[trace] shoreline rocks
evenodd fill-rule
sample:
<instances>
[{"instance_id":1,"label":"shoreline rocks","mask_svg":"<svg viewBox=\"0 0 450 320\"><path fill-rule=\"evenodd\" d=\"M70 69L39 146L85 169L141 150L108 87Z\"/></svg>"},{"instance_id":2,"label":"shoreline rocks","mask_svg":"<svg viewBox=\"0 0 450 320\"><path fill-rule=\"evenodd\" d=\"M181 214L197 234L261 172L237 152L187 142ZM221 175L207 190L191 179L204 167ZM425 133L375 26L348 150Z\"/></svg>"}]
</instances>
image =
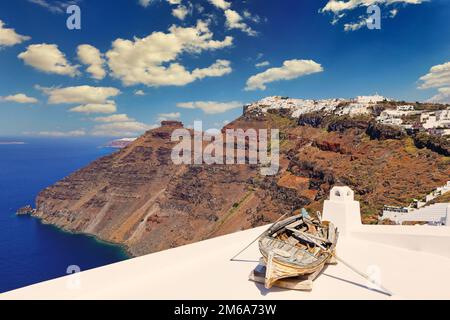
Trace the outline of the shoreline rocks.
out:
<instances>
[{"instance_id":1,"label":"shoreline rocks","mask_svg":"<svg viewBox=\"0 0 450 320\"><path fill-rule=\"evenodd\" d=\"M17 210L16 215L21 216L31 216L36 213L36 209L32 208L31 204L26 206L22 207Z\"/></svg>"}]
</instances>

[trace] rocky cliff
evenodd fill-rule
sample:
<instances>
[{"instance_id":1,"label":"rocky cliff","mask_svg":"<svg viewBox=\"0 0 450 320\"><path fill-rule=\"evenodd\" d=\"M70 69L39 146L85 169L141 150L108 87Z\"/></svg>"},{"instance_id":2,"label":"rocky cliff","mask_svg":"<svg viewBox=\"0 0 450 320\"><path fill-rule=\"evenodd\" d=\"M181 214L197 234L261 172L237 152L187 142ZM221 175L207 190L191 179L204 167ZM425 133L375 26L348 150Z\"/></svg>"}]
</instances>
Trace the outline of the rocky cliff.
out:
<instances>
[{"instance_id":1,"label":"rocky cliff","mask_svg":"<svg viewBox=\"0 0 450 320\"><path fill-rule=\"evenodd\" d=\"M427 148L418 148L412 138L394 130L371 125L370 112L358 116L329 114L312 103L308 113L293 114L294 107L268 108L266 104L245 106L245 113L226 128L279 128L281 138L281 168L277 176L263 177L256 165L174 165L171 160L171 152L174 145L170 138L173 130L182 126L179 122L165 122L161 128L151 130L123 149L98 160L42 191L37 198L34 216L69 231L92 234L104 240L125 245L132 255L141 255L190 243L228 233L269 223L285 213L306 207L314 211L320 209L333 185L344 184L354 189L362 205L363 218L366 223L373 223L383 205L407 205L410 200L424 195L447 181L450 174L449 158ZM335 100L332 108L343 111L342 101Z\"/></svg>"}]
</instances>

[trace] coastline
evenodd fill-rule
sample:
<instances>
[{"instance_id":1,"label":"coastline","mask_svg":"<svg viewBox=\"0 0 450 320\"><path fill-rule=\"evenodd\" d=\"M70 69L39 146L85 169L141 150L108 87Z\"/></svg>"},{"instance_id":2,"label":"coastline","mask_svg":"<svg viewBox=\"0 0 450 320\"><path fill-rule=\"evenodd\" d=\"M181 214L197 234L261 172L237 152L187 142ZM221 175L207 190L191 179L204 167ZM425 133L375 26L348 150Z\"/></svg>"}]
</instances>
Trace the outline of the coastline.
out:
<instances>
[{"instance_id":1,"label":"coastline","mask_svg":"<svg viewBox=\"0 0 450 320\"><path fill-rule=\"evenodd\" d=\"M49 226L57 230L57 231L76 236L84 236L94 240L101 245L113 246L118 248L123 255L126 260L131 259L137 257L132 254L128 247L125 244L117 243L103 239L93 234L82 232L73 231L61 226L56 225L52 223L47 222L44 218L39 217L33 214L29 214L27 215L15 215L18 217L27 217L33 219L35 219L45 226Z\"/></svg>"},{"instance_id":2,"label":"coastline","mask_svg":"<svg viewBox=\"0 0 450 320\"><path fill-rule=\"evenodd\" d=\"M4 263L0 263L0 288L1 292L49 280L66 275L66 267L72 265L78 265L83 271L112 264L128 259L132 256L125 246L116 243L112 243L88 234L81 234L62 229L57 225L49 224L33 215L24 214L28 211L32 211L35 206L36 198L41 191L91 162L110 153L110 150L102 150L96 149L104 140L51 139L44 137L28 137L24 140L12 137L2 137L0 143L8 143L24 141L25 145L0 145L2 152L0 186L2 190L2 194L0 198L0 227L1 235L0 254L4 259ZM18 214L19 209L24 209L23 215ZM12 247L15 253L10 254Z\"/></svg>"}]
</instances>

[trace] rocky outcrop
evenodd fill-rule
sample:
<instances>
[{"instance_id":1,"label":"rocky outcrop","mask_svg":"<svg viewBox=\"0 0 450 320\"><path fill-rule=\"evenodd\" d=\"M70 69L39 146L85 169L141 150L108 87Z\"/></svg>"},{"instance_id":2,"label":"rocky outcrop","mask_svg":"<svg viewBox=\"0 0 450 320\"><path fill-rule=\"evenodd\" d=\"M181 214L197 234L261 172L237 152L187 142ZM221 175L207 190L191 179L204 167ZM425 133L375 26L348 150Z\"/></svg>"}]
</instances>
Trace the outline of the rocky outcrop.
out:
<instances>
[{"instance_id":1,"label":"rocky outcrop","mask_svg":"<svg viewBox=\"0 0 450 320\"><path fill-rule=\"evenodd\" d=\"M414 139L415 145L419 148L427 148L444 156L450 156L450 141L447 139L443 137L439 137L430 135L426 133L420 133L416 135L415 134Z\"/></svg>"},{"instance_id":2,"label":"rocky outcrop","mask_svg":"<svg viewBox=\"0 0 450 320\"><path fill-rule=\"evenodd\" d=\"M321 114L316 112L300 116L298 123L301 126L310 126L316 128L320 127L325 129L330 132L338 132L342 133L351 129L356 130L357 134L364 132L372 139L382 140L393 139L401 139L407 136L406 131L400 127L381 124L377 123L367 116L352 117L347 115L341 116Z\"/></svg>"},{"instance_id":3,"label":"rocky outcrop","mask_svg":"<svg viewBox=\"0 0 450 320\"><path fill-rule=\"evenodd\" d=\"M398 139L396 140L403 139L407 135L404 129L401 128L396 126L385 125L379 124L375 122L371 122L367 128L367 134L373 139L381 140L394 139Z\"/></svg>"},{"instance_id":4,"label":"rocky outcrop","mask_svg":"<svg viewBox=\"0 0 450 320\"><path fill-rule=\"evenodd\" d=\"M161 122L161 127L166 127L179 128L183 128L184 126L182 122L178 121L168 120L166 120Z\"/></svg>"},{"instance_id":5,"label":"rocky outcrop","mask_svg":"<svg viewBox=\"0 0 450 320\"><path fill-rule=\"evenodd\" d=\"M323 151L329 151L337 153L346 153L346 152L342 147L340 143L328 141L314 141L312 145Z\"/></svg>"},{"instance_id":6,"label":"rocky outcrop","mask_svg":"<svg viewBox=\"0 0 450 320\"><path fill-rule=\"evenodd\" d=\"M33 209L31 205L27 205L17 210L16 214L19 216L33 215L35 213L35 209Z\"/></svg>"},{"instance_id":7,"label":"rocky outcrop","mask_svg":"<svg viewBox=\"0 0 450 320\"><path fill-rule=\"evenodd\" d=\"M305 114L300 116L298 120L298 125L303 126L309 126L317 128L317 127L321 127L324 122L325 118L323 113L317 112L313 112L315 113L311 113Z\"/></svg>"},{"instance_id":8,"label":"rocky outcrop","mask_svg":"<svg viewBox=\"0 0 450 320\"><path fill-rule=\"evenodd\" d=\"M334 117L330 117L327 129L330 131L343 132L350 129L356 129L362 131L366 130L370 122L366 119L360 119L356 117L342 116L338 116L340 117L332 116Z\"/></svg>"},{"instance_id":9,"label":"rocky outcrop","mask_svg":"<svg viewBox=\"0 0 450 320\"><path fill-rule=\"evenodd\" d=\"M339 116L321 113L322 112L315 112L313 113L305 114L299 117L298 124L301 126L309 126L317 128L319 127L324 128L331 132L343 132L350 129L356 129L362 131L366 130L369 125L369 119L365 117L351 117L347 115Z\"/></svg>"}]
</instances>

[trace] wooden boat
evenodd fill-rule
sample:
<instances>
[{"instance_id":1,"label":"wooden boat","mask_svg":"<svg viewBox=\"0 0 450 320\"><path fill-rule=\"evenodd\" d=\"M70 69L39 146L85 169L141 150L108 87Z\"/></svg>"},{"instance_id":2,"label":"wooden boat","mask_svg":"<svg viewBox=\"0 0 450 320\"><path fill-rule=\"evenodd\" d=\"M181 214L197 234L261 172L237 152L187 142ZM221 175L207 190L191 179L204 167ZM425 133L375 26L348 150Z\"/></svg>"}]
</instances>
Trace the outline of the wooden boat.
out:
<instances>
[{"instance_id":1,"label":"wooden boat","mask_svg":"<svg viewBox=\"0 0 450 320\"><path fill-rule=\"evenodd\" d=\"M259 248L266 266L265 288L271 288L277 280L286 278L302 276L306 276L319 273L328 262L333 258L338 237L338 232L334 225L330 222L325 221L323 222L318 219L311 219L304 209L301 214L284 220L277 223L264 233L259 240Z\"/></svg>"}]
</instances>

